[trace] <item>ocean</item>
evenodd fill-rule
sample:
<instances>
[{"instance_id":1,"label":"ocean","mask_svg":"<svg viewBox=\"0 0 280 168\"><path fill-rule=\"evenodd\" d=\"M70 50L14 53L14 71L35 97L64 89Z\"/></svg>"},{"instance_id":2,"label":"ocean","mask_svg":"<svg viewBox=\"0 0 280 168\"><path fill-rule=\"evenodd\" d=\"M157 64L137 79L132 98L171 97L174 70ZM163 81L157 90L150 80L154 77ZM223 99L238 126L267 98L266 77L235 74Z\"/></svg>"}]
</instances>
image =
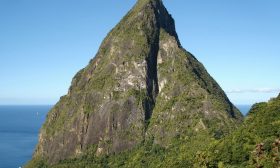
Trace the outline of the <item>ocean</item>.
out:
<instances>
[{"instance_id":1,"label":"ocean","mask_svg":"<svg viewBox=\"0 0 280 168\"><path fill-rule=\"evenodd\" d=\"M38 139L38 134L41 127L45 119L47 112L50 110L51 106L0 106L0 168L18 168L24 165L26 162L32 158L32 154L35 149Z\"/></svg>"},{"instance_id":2,"label":"ocean","mask_svg":"<svg viewBox=\"0 0 280 168\"><path fill-rule=\"evenodd\" d=\"M53 106L0 106L0 168L17 168L22 166L32 158L32 154L38 141L38 134L40 129L42 125L45 120L47 113L51 108ZM236 105L245 116L247 114L251 106L249 105Z\"/></svg>"},{"instance_id":3,"label":"ocean","mask_svg":"<svg viewBox=\"0 0 280 168\"><path fill-rule=\"evenodd\" d=\"M252 106L253 105L236 105L236 106L245 117L247 115L249 111Z\"/></svg>"}]
</instances>

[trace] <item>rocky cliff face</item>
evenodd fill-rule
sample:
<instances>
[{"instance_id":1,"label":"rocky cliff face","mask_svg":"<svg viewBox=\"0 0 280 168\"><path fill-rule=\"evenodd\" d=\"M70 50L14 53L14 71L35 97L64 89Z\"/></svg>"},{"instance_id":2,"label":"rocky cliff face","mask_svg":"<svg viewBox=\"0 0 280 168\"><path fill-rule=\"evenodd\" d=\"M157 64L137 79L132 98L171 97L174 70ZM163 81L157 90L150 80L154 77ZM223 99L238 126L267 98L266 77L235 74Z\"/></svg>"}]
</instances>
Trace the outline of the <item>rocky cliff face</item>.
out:
<instances>
[{"instance_id":1,"label":"rocky cliff face","mask_svg":"<svg viewBox=\"0 0 280 168\"><path fill-rule=\"evenodd\" d=\"M209 138L220 138L236 127L242 121L242 115L232 104L219 86L207 72L201 63L181 46L176 33L174 21L163 5L162 0L139 0L133 8L109 34L102 43L96 56L90 61L89 65L76 74L67 95L63 96L48 114L47 119L41 130L39 143L33 158L42 158L52 165L63 159L77 157L93 147L96 155L118 153L134 147L147 139L153 139L153 143L165 147L172 143L172 139L180 135L184 135L189 137L198 135L202 132L207 134Z\"/></svg>"}]
</instances>

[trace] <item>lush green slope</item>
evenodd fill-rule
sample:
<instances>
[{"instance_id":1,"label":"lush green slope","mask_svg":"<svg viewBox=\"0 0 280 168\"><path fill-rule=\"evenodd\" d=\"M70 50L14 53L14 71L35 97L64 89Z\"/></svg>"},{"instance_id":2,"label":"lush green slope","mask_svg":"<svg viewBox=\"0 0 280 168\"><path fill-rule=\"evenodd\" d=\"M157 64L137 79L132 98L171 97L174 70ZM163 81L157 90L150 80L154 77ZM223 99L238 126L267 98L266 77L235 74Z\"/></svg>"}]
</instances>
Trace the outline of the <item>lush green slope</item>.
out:
<instances>
[{"instance_id":1,"label":"lush green slope","mask_svg":"<svg viewBox=\"0 0 280 168\"><path fill-rule=\"evenodd\" d=\"M62 168L79 168L114 167L152 167L150 168L159 167L200 167L200 163L198 161L201 159L197 156L198 152L198 149L206 149L208 144L215 139L210 140L208 134L198 134L200 135L187 139L183 140L179 137L173 140L171 144L168 148L163 147L154 144L152 139L144 142L135 147L134 149L122 152L123 153L98 156L98 158L95 154L95 148L94 147L86 152L81 156L74 159L70 159L64 160L59 163L52 166L48 166L45 161L39 160L34 160L28 164L29 167L36 167L39 165L43 167ZM209 139L206 142L205 139Z\"/></svg>"},{"instance_id":2,"label":"lush green slope","mask_svg":"<svg viewBox=\"0 0 280 168\"><path fill-rule=\"evenodd\" d=\"M213 166L222 165L241 167L262 167L260 166L269 167L280 167L280 156L278 151L279 149L280 127L280 95L276 98L272 99L266 103L258 103L253 106L245 120L243 125L237 130L222 140L213 144L209 151L205 153L209 167Z\"/></svg>"}]
</instances>

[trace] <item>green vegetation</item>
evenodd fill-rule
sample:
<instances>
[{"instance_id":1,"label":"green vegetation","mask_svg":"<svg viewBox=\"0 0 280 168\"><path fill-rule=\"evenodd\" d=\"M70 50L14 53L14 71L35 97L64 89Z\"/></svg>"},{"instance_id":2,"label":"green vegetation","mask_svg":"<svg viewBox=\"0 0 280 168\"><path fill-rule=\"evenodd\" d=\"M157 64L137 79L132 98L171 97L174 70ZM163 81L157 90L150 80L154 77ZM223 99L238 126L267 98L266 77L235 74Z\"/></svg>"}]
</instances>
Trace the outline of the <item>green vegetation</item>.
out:
<instances>
[{"instance_id":1,"label":"green vegetation","mask_svg":"<svg viewBox=\"0 0 280 168\"><path fill-rule=\"evenodd\" d=\"M196 155L201 154L196 150L191 150L194 149L187 141L191 140L197 149L203 149L206 147L204 141L205 136L199 135L199 137L195 137L191 139L186 139L182 140L181 137L174 138L172 144L168 148L164 148L159 145L153 143L153 139L148 140L140 144L132 150L130 150L120 153L121 154L104 155L97 157L94 154L95 149L86 151L84 155L78 158L61 161L61 162L49 167L56 168L74 168L79 167L79 168L112 167L190 167L194 164ZM41 161L36 163L44 164ZM198 168L201 165L197 165Z\"/></svg>"},{"instance_id":2,"label":"green vegetation","mask_svg":"<svg viewBox=\"0 0 280 168\"><path fill-rule=\"evenodd\" d=\"M280 167L279 156L279 147L280 127L280 98L270 100L268 103L259 103L254 105L250 111L243 125L238 129L230 135L226 137L218 142L212 144L212 147L208 150L210 157L208 158L208 162L215 166L221 163L226 166L230 166L234 165L238 167Z\"/></svg>"},{"instance_id":3,"label":"green vegetation","mask_svg":"<svg viewBox=\"0 0 280 168\"><path fill-rule=\"evenodd\" d=\"M50 167L45 160L40 157L35 157L29 162L28 163L28 164L23 167L27 168L48 168Z\"/></svg>"},{"instance_id":4,"label":"green vegetation","mask_svg":"<svg viewBox=\"0 0 280 168\"><path fill-rule=\"evenodd\" d=\"M49 119L50 123L46 122L43 126L43 129L45 129L47 134L51 136L52 135L54 135L56 131L62 131L64 125L66 121L71 119L69 118L67 118L67 112L68 111L64 110L63 104L69 101L69 98L66 96L64 96L60 98L60 103L56 104L54 108L49 112L47 118ZM58 118L59 116L60 120L56 120L55 118ZM67 103L68 105L70 104L68 103Z\"/></svg>"}]
</instances>

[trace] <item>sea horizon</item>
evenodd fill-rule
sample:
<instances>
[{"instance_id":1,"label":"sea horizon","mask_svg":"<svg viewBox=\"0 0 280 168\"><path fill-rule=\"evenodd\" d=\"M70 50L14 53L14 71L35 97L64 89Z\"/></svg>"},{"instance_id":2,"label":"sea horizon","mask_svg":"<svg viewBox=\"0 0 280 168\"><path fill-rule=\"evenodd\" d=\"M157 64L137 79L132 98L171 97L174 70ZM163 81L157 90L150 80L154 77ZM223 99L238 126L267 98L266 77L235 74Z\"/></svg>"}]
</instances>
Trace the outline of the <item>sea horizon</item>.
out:
<instances>
[{"instance_id":1,"label":"sea horizon","mask_svg":"<svg viewBox=\"0 0 280 168\"><path fill-rule=\"evenodd\" d=\"M27 163L32 157L36 145L38 141L38 137L40 129L45 120L47 114L52 106L50 105L0 105L0 166L2 168L6 168L21 167Z\"/></svg>"}]
</instances>

